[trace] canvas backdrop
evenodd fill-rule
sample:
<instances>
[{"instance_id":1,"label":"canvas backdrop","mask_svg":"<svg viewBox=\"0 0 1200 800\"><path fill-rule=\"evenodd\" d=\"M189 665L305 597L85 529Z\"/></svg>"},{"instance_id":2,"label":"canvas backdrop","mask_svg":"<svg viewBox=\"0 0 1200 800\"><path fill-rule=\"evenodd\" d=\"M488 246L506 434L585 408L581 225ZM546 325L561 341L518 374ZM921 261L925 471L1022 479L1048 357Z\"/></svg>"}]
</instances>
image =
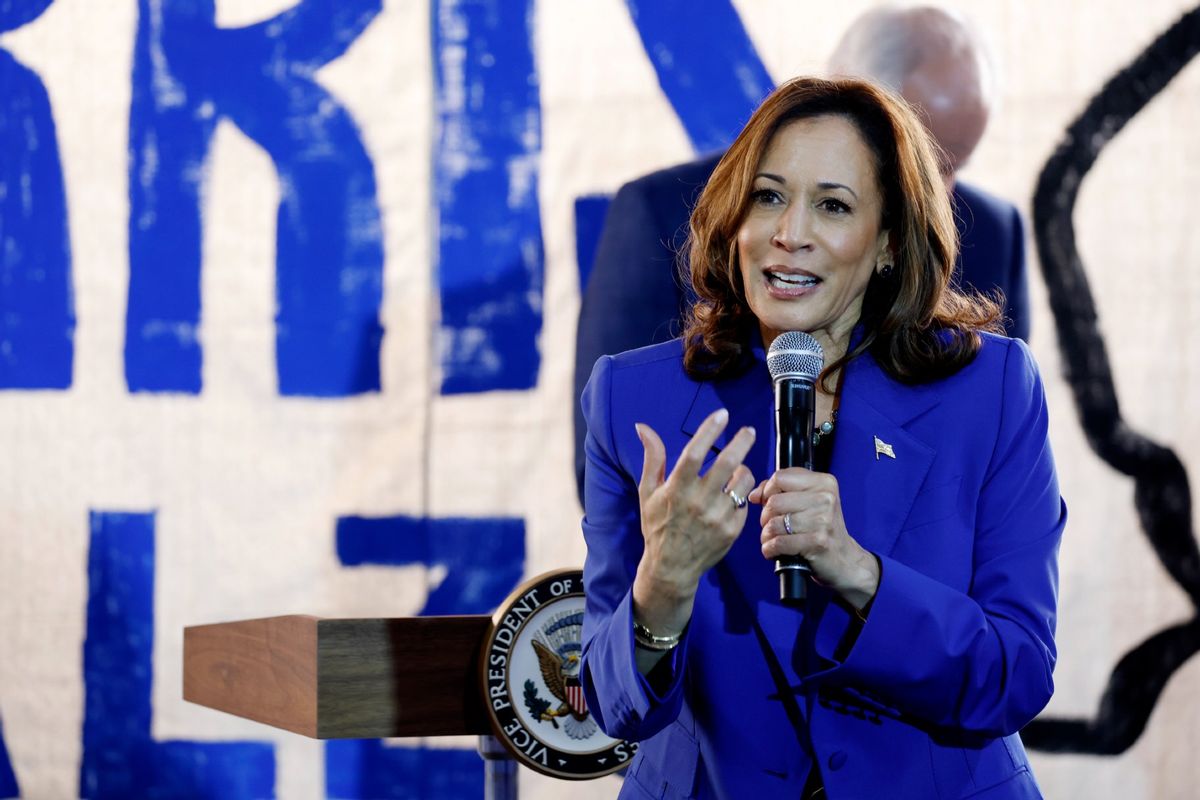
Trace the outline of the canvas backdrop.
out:
<instances>
[{"instance_id":1,"label":"canvas backdrop","mask_svg":"<svg viewBox=\"0 0 1200 800\"><path fill-rule=\"evenodd\" d=\"M339 617L488 612L520 579L584 560L572 462L572 376L580 281L598 217L579 199L611 194L623 182L725 143L748 113L761 80L820 70L846 24L872 4L760 0L655 3L614 0L438 0L369 2L30 0L0 4L0 180L0 312L0 796L51 798L87 796L480 797L482 769L470 738L322 744L181 701L181 632L185 625L294 613ZM1153 634L1192 619L1195 609L1143 535L1131 483L1089 448L1069 386L1032 236L1032 198L1040 170L1089 100L1188 10L1184 1L953 2L984 32L998 69L999 103L983 142L961 176L1015 202L1030 222L1031 345L1047 383L1053 440L1070 517L1062 547L1057 688L1046 717L1095 718L1114 665ZM1076 235L1125 422L1176 453L1190 472L1200 447L1199 227L1194 218L1200 175L1200 73L1189 65L1106 147L1084 181L1074 213ZM1200 664L1185 647L1156 694L1139 698L1148 723L1119 753L1031 753L1048 798L1186 798L1200 779L1194 744L1200 736ZM522 771L523 797L615 797L617 777L569 786ZM723 76L698 95L685 79L714 65Z\"/></svg>"}]
</instances>

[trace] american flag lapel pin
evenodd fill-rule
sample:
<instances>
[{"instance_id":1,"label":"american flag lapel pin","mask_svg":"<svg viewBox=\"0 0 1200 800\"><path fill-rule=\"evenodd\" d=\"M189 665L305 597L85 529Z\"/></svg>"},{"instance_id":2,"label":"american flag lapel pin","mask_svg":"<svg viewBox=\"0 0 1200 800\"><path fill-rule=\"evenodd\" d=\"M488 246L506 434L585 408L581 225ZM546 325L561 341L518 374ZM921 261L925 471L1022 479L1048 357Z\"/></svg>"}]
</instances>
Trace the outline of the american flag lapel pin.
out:
<instances>
[{"instance_id":1,"label":"american flag lapel pin","mask_svg":"<svg viewBox=\"0 0 1200 800\"><path fill-rule=\"evenodd\" d=\"M874 436L875 454L877 460L879 460L880 455L885 455L894 460L896 457L893 446L881 440L878 436Z\"/></svg>"}]
</instances>

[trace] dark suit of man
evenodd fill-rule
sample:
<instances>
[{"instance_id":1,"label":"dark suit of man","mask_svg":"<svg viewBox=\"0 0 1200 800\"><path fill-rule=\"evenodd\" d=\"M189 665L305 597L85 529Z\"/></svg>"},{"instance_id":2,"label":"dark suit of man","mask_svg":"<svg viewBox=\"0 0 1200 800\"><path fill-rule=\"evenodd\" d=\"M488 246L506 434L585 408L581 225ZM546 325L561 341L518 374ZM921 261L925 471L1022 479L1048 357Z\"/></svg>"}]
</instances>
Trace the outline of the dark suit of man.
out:
<instances>
[{"instance_id":1,"label":"dark suit of man","mask_svg":"<svg viewBox=\"0 0 1200 800\"><path fill-rule=\"evenodd\" d=\"M641 177L621 187L609 210L588 284L584 289L578 326L573 398L575 409L575 460L577 480L582 488L584 424L578 401L596 360L603 355L614 354L677 337L681 332L681 316L695 298L685 277L679 273L677 255L685 246L689 213L722 154L717 154ZM963 284L985 291L1000 288L1007 299L1007 334L1028 340L1029 324L1022 220L1015 206L959 181L953 195L960 245L959 270Z\"/></svg>"}]
</instances>

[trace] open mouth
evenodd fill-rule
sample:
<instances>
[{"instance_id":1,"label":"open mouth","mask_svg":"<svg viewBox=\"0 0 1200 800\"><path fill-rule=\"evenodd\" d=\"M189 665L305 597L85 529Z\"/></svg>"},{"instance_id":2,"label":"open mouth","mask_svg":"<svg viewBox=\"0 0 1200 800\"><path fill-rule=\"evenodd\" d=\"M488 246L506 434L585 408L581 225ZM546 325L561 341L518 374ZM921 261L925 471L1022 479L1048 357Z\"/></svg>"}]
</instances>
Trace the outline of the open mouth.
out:
<instances>
[{"instance_id":1,"label":"open mouth","mask_svg":"<svg viewBox=\"0 0 1200 800\"><path fill-rule=\"evenodd\" d=\"M820 279L815 276L809 275L795 274L779 272L771 270L765 271L769 285L784 289L792 289L807 288L815 286L820 283Z\"/></svg>"}]
</instances>

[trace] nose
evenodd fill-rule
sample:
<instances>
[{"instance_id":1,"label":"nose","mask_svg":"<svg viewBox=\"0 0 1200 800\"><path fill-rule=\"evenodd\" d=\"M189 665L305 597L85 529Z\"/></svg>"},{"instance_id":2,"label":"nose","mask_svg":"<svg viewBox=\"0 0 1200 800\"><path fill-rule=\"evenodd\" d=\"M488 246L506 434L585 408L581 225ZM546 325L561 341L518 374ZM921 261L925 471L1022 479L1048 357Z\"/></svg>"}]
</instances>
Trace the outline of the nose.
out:
<instances>
[{"instance_id":1,"label":"nose","mask_svg":"<svg viewBox=\"0 0 1200 800\"><path fill-rule=\"evenodd\" d=\"M808 211L802 203L789 206L779 217L771 240L772 244L783 249L788 252L799 250L809 245L811 233L809 229L811 220Z\"/></svg>"}]
</instances>

